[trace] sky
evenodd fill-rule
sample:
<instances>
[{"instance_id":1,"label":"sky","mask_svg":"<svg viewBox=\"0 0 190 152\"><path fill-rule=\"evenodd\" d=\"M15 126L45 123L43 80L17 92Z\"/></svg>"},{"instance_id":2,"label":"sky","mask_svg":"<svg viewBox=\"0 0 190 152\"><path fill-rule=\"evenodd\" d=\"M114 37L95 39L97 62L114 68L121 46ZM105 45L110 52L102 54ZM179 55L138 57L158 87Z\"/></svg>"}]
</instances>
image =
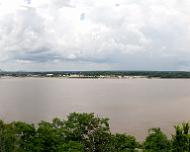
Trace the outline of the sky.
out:
<instances>
[{"instance_id":1,"label":"sky","mask_svg":"<svg viewBox=\"0 0 190 152\"><path fill-rule=\"evenodd\" d=\"M4 70L16 71L19 70L35 71L60 70L181 70L190 71L190 0L0 0L0 68Z\"/></svg>"}]
</instances>

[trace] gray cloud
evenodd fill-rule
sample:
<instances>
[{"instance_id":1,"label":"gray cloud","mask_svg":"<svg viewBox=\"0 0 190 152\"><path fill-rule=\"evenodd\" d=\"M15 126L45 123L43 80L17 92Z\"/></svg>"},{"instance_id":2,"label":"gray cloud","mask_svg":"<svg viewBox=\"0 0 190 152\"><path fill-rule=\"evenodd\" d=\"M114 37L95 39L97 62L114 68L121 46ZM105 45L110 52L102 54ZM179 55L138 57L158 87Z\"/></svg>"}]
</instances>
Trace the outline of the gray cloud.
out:
<instances>
[{"instance_id":1,"label":"gray cloud","mask_svg":"<svg viewBox=\"0 0 190 152\"><path fill-rule=\"evenodd\" d=\"M85 18L85 13L82 13L80 16L80 20L84 20Z\"/></svg>"},{"instance_id":2,"label":"gray cloud","mask_svg":"<svg viewBox=\"0 0 190 152\"><path fill-rule=\"evenodd\" d=\"M188 0L154 0L137 1L123 0L104 0L100 1L90 0L88 1L82 0L19 0L15 1L7 0L0 0L0 30L0 66L8 69L21 68L25 68L29 67L33 69L47 66L57 69L64 66L62 70L75 67L79 69L89 69L90 62L93 66L92 69L106 69L141 70L145 69L154 70L190 70L190 25L189 17L190 13L189 9L190 3ZM55 66L50 66L52 64Z\"/></svg>"},{"instance_id":3,"label":"gray cloud","mask_svg":"<svg viewBox=\"0 0 190 152\"><path fill-rule=\"evenodd\" d=\"M31 4L31 0L26 0L24 1L28 4Z\"/></svg>"}]
</instances>

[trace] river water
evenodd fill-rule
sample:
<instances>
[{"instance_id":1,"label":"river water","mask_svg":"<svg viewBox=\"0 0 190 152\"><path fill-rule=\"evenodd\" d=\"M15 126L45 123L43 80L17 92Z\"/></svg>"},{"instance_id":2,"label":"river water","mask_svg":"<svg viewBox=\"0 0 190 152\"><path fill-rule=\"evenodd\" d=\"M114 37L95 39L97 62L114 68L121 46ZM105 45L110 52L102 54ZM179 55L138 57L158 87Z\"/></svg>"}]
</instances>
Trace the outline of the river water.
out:
<instances>
[{"instance_id":1,"label":"river water","mask_svg":"<svg viewBox=\"0 0 190 152\"><path fill-rule=\"evenodd\" d=\"M115 132L127 133L135 136L139 141L146 137L148 129L154 127L160 127L163 131L169 135L174 131L173 126L177 123L190 120L190 80L186 79L146 79L142 78L130 79L70 79L48 78L2 78L0 81L0 119L7 121L19 120L31 123L36 123L42 120L46 120L48 121L55 117L65 118L70 112L93 112L97 115L103 117L109 117L111 130Z\"/></svg>"}]
</instances>

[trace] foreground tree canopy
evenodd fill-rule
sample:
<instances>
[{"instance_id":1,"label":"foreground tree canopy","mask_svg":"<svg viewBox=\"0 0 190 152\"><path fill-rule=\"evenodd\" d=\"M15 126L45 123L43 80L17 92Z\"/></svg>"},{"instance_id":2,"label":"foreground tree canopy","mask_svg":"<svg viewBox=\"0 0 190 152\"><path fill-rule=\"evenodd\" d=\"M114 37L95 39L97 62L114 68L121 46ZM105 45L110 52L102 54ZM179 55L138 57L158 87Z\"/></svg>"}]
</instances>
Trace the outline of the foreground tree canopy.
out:
<instances>
[{"instance_id":1,"label":"foreground tree canopy","mask_svg":"<svg viewBox=\"0 0 190 152\"><path fill-rule=\"evenodd\" d=\"M62 120L55 118L52 122L48 122L42 121L37 125L29 124L22 122L16 122L6 123L0 120L0 152L139 152L190 152L190 137L189 128L190 128L188 123L184 123L175 127L176 131L171 140L169 140L165 134L158 128L153 128L149 130L149 133L144 142L141 144L136 141L135 137L125 134L113 134L110 132L109 123L107 118L100 118L96 116L92 113L71 113L66 120Z\"/></svg>"}]
</instances>

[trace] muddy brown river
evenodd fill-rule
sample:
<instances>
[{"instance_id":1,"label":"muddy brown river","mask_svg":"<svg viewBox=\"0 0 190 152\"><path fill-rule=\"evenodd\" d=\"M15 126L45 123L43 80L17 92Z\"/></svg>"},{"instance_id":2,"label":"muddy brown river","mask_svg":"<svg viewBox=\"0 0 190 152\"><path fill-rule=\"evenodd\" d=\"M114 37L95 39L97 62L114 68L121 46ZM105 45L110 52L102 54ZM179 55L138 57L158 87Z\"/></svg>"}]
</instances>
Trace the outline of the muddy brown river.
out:
<instances>
[{"instance_id":1,"label":"muddy brown river","mask_svg":"<svg viewBox=\"0 0 190 152\"><path fill-rule=\"evenodd\" d=\"M55 117L65 118L70 112L93 112L97 115L103 117L109 117L111 130L114 132L125 132L134 135L139 140L144 139L147 134L147 130L152 127L160 127L163 131L169 135L174 131L173 126L177 123L190 120L190 79L146 79L142 78L130 79L70 79L48 78L0 78L0 119L7 121L19 120L27 122L34 123L44 120L48 121Z\"/></svg>"}]
</instances>

